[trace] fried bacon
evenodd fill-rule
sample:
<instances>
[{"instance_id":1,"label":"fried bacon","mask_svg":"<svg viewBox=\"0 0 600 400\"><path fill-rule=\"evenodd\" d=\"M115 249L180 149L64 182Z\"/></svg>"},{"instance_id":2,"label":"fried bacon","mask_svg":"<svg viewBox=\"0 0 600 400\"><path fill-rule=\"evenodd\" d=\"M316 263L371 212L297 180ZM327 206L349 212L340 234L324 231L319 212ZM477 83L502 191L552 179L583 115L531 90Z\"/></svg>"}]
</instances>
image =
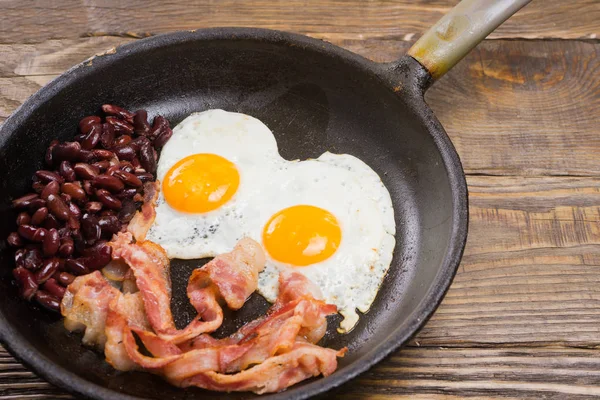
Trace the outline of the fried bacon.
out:
<instances>
[{"instance_id":1,"label":"fried bacon","mask_svg":"<svg viewBox=\"0 0 600 400\"><path fill-rule=\"evenodd\" d=\"M265 256L259 245L251 239L242 239L230 253L218 256L201 268L194 270L188 283L187 294L198 315L185 329L176 329L170 309L171 287L169 272L169 261L161 247L148 241L133 242L133 233L120 233L113 238L111 244L115 261L129 266L130 270L105 271L105 276L117 276L116 284L123 286L123 293L115 288L98 272L77 278L69 288L61 307L68 329L85 329L84 343L104 349L107 361L118 370L142 369L160 375L173 384L182 387L192 386L221 391L252 391L259 393L278 391L310 377L331 374L337 367L337 357L342 357L346 350L336 351L315 345L323 336L327 327L326 316L336 312L336 307L322 302L320 290L300 273L282 273L280 277L280 290L278 299L263 317L249 323L227 338L215 339L209 335L221 325L223 317L222 303L233 309L239 309L256 289L259 272L264 268ZM136 335L145 348L146 353L139 349Z\"/></svg>"},{"instance_id":2,"label":"fried bacon","mask_svg":"<svg viewBox=\"0 0 600 400\"><path fill-rule=\"evenodd\" d=\"M154 222L156 215L155 209L159 191L159 184L158 180L153 182L146 182L143 187L144 197L141 209L136 212L127 227L127 231L133 235L137 242L141 242L144 241L147 233Z\"/></svg>"},{"instance_id":3,"label":"fried bacon","mask_svg":"<svg viewBox=\"0 0 600 400\"><path fill-rule=\"evenodd\" d=\"M241 372L232 375L209 371L201 373L180 382L170 382L181 387L195 386L216 391L252 391L259 394L279 391L303 380L320 375L328 376L334 372L337 367L337 357L342 357L347 349L337 351L307 343L297 342L289 352L267 359L262 363Z\"/></svg>"},{"instance_id":4,"label":"fried bacon","mask_svg":"<svg viewBox=\"0 0 600 400\"><path fill-rule=\"evenodd\" d=\"M70 331L84 331L84 335L82 341L85 345L100 349L104 349L106 341L105 327L107 314L111 301L121 293L118 290L110 285L100 272L96 271L90 274L76 278L73 283L69 285L61 303L61 314L65 317L64 322L65 328Z\"/></svg>"}]
</instances>

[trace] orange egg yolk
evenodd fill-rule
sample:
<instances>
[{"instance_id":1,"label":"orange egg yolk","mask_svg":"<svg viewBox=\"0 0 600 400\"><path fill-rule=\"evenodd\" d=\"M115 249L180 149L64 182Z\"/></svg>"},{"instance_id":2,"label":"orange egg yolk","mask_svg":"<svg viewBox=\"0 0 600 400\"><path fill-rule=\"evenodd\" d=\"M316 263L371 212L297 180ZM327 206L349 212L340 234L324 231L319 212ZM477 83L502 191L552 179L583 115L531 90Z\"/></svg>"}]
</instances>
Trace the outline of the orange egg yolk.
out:
<instances>
[{"instance_id":1,"label":"orange egg yolk","mask_svg":"<svg viewBox=\"0 0 600 400\"><path fill-rule=\"evenodd\" d=\"M308 205L298 205L284 209L273 215L263 229L263 245L272 258L280 262L294 266L302 267L325 260L335 253L341 241L341 229L335 216L322 208Z\"/></svg>"},{"instance_id":2,"label":"orange egg yolk","mask_svg":"<svg viewBox=\"0 0 600 400\"><path fill-rule=\"evenodd\" d=\"M238 188L240 179L238 170L232 162L216 154L194 154L179 161L166 173L162 186L165 199L170 206L178 211L190 213L204 213L218 208L227 202L234 195Z\"/></svg>"}]
</instances>

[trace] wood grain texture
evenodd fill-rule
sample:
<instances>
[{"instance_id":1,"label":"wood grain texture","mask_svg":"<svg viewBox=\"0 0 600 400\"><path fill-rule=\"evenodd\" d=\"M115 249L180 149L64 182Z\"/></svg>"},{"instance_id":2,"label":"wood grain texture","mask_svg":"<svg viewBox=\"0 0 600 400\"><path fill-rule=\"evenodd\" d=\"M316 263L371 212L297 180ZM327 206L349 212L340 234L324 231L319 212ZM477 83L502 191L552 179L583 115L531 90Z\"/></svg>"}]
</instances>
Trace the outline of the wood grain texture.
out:
<instances>
[{"instance_id":1,"label":"wood grain texture","mask_svg":"<svg viewBox=\"0 0 600 400\"><path fill-rule=\"evenodd\" d=\"M18 43L42 41L51 38L75 38L88 35L110 35L139 37L176 30L188 30L208 27L229 26L259 27L292 31L326 39L403 38L412 38L421 34L456 4L458 0L397 0L393 1L379 0L366 1L360 0L345 1L339 0L281 0L277 1L229 0L210 1L170 0L166 1L152 0L141 3L134 0L124 0L117 2L106 0L79 1L75 0L33 1L5 0L1 3L0 24L0 40L4 43ZM600 37L598 22L600 18L600 8L595 0L580 0L575 3L558 0L548 0L540 2L534 2L522 10L491 35L495 38L591 38Z\"/></svg>"},{"instance_id":2,"label":"wood grain texture","mask_svg":"<svg viewBox=\"0 0 600 400\"><path fill-rule=\"evenodd\" d=\"M600 42L570 41L525 41L493 40L482 43L428 92L426 99L448 132L460 155L467 173L499 175L594 175L600 173L600 165L596 156L600 151L600 136L598 132L598 111L600 107ZM3 57L0 61L0 117L6 117L23 101L56 75L84 59L135 39L102 37L67 40L53 40L31 45L0 45ZM334 43L377 61L391 61L408 49L411 43L395 40L341 40Z\"/></svg>"},{"instance_id":3,"label":"wood grain texture","mask_svg":"<svg viewBox=\"0 0 600 400\"><path fill-rule=\"evenodd\" d=\"M510 399L588 399L600 396L600 356L597 351L584 349L521 348L517 349L456 349L407 347L396 353L354 380L321 398L367 399L371 400L406 399L430 400L485 399L495 398ZM0 349L0 398L5 399L72 399L67 393L37 378Z\"/></svg>"},{"instance_id":4,"label":"wood grain texture","mask_svg":"<svg viewBox=\"0 0 600 400\"><path fill-rule=\"evenodd\" d=\"M466 250L457 275L441 306L415 340L422 346L541 346L548 345L600 347L600 178L514 177L495 177L469 176L468 180L470 207L470 225Z\"/></svg>"}]
</instances>

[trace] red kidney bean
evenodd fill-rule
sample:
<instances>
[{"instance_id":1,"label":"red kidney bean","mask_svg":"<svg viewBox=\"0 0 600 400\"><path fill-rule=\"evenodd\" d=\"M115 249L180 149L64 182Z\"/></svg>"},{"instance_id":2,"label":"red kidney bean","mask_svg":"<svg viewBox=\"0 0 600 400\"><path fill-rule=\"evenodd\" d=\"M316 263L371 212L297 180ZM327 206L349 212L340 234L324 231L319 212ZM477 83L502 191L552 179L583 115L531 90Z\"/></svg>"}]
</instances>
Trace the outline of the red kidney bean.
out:
<instances>
[{"instance_id":1,"label":"red kidney bean","mask_svg":"<svg viewBox=\"0 0 600 400\"><path fill-rule=\"evenodd\" d=\"M100 142L103 148L105 149L109 149L113 146L115 137L115 131L114 126L108 123L104 123L102 126L102 133L100 138Z\"/></svg>"},{"instance_id":2,"label":"red kidney bean","mask_svg":"<svg viewBox=\"0 0 600 400\"><path fill-rule=\"evenodd\" d=\"M122 200L126 199L130 199L134 197L137 193L138 189L136 188L127 188L115 195L118 199Z\"/></svg>"},{"instance_id":3,"label":"red kidney bean","mask_svg":"<svg viewBox=\"0 0 600 400\"><path fill-rule=\"evenodd\" d=\"M32 185L32 189L38 194L42 192L42 190L47 186L43 183L38 181L39 182L34 182Z\"/></svg>"},{"instance_id":4,"label":"red kidney bean","mask_svg":"<svg viewBox=\"0 0 600 400\"><path fill-rule=\"evenodd\" d=\"M80 275L84 275L90 273L89 269L85 266L81 259L67 259L65 262L65 267L75 275L79 276Z\"/></svg>"},{"instance_id":5,"label":"red kidney bean","mask_svg":"<svg viewBox=\"0 0 600 400\"><path fill-rule=\"evenodd\" d=\"M82 187L87 195L89 196L93 194L94 193L94 189L91 181L89 180L84 180L82 184Z\"/></svg>"},{"instance_id":6,"label":"red kidney bean","mask_svg":"<svg viewBox=\"0 0 600 400\"><path fill-rule=\"evenodd\" d=\"M101 123L101 118L97 116L87 116L79 121L79 129L82 134L86 134L91 130L93 126Z\"/></svg>"},{"instance_id":7,"label":"red kidney bean","mask_svg":"<svg viewBox=\"0 0 600 400\"><path fill-rule=\"evenodd\" d=\"M71 214L75 219L80 219L81 215L81 209L75 203L71 202L69 204L68 202L68 207Z\"/></svg>"},{"instance_id":8,"label":"red kidney bean","mask_svg":"<svg viewBox=\"0 0 600 400\"><path fill-rule=\"evenodd\" d=\"M132 200L124 200L123 203L122 207L118 215L119 220L123 223L127 223L132 219L135 214L137 210L137 208L135 204Z\"/></svg>"},{"instance_id":9,"label":"red kidney bean","mask_svg":"<svg viewBox=\"0 0 600 400\"><path fill-rule=\"evenodd\" d=\"M67 227L72 230L76 230L80 229L80 220L74 217L70 217L68 221L67 222L66 227Z\"/></svg>"},{"instance_id":10,"label":"red kidney bean","mask_svg":"<svg viewBox=\"0 0 600 400\"><path fill-rule=\"evenodd\" d=\"M34 270L38 269L41 265L43 259L40 251L36 248L29 249L25 249L24 254L23 252L21 256L17 261L17 255L15 255L15 261L17 266L23 267L29 270Z\"/></svg>"},{"instance_id":11,"label":"red kidney bean","mask_svg":"<svg viewBox=\"0 0 600 400\"><path fill-rule=\"evenodd\" d=\"M111 165L109 161L107 160L101 160L103 161L99 161L92 164L92 166L96 167L99 171L101 173L107 170Z\"/></svg>"},{"instance_id":12,"label":"red kidney bean","mask_svg":"<svg viewBox=\"0 0 600 400\"><path fill-rule=\"evenodd\" d=\"M43 289L50 294L55 296L60 299L64 296L66 289L65 287L59 285L55 279L53 278L49 278L42 286Z\"/></svg>"},{"instance_id":13,"label":"red kidney bean","mask_svg":"<svg viewBox=\"0 0 600 400\"><path fill-rule=\"evenodd\" d=\"M37 199L39 199L39 195L35 193L30 193L32 194L25 195L16 199L12 201L12 206L15 208L23 208L28 207L31 203L33 201Z\"/></svg>"},{"instance_id":14,"label":"red kidney bean","mask_svg":"<svg viewBox=\"0 0 600 400\"><path fill-rule=\"evenodd\" d=\"M30 225L19 225L17 229L17 231L21 237L22 237L30 241L34 241L33 240L34 235L38 228L34 227Z\"/></svg>"},{"instance_id":15,"label":"red kidney bean","mask_svg":"<svg viewBox=\"0 0 600 400\"><path fill-rule=\"evenodd\" d=\"M81 231L84 237L89 245L93 244L100 239L101 235L101 230L98 219L92 214L87 213L83 215L81 222Z\"/></svg>"},{"instance_id":16,"label":"red kidney bean","mask_svg":"<svg viewBox=\"0 0 600 400\"><path fill-rule=\"evenodd\" d=\"M148 182L154 180L154 178L152 174L144 172L145 173L136 173L136 175L143 183Z\"/></svg>"},{"instance_id":17,"label":"red kidney bean","mask_svg":"<svg viewBox=\"0 0 600 400\"><path fill-rule=\"evenodd\" d=\"M71 238L73 239L74 245L74 253L77 254L81 254L81 253L86 247L86 242L80 230L76 230L74 229L72 230L71 231Z\"/></svg>"},{"instance_id":18,"label":"red kidney bean","mask_svg":"<svg viewBox=\"0 0 600 400\"><path fill-rule=\"evenodd\" d=\"M33 214L30 221L32 225L40 226L45 220L48 215L48 208L46 207L41 207Z\"/></svg>"},{"instance_id":19,"label":"red kidney bean","mask_svg":"<svg viewBox=\"0 0 600 400\"><path fill-rule=\"evenodd\" d=\"M164 130L168 125L168 124L167 120L163 117L162 116L158 116L154 118L152 127L149 132L147 136L152 140L155 140Z\"/></svg>"},{"instance_id":20,"label":"red kidney bean","mask_svg":"<svg viewBox=\"0 0 600 400\"><path fill-rule=\"evenodd\" d=\"M85 136L81 143L81 147L86 150L90 150L94 148L99 142L102 131L102 125L99 123L92 125L90 130Z\"/></svg>"},{"instance_id":21,"label":"red kidney bean","mask_svg":"<svg viewBox=\"0 0 600 400\"><path fill-rule=\"evenodd\" d=\"M33 297L37 290L38 286L34 276L31 272L26 269L22 267L18 267L13 270L13 275L19 284L21 296L29 301Z\"/></svg>"},{"instance_id":22,"label":"red kidney bean","mask_svg":"<svg viewBox=\"0 0 600 400\"><path fill-rule=\"evenodd\" d=\"M47 183L51 181L56 181L60 183L62 183L64 180L61 176L56 173L50 171L44 170L40 170L35 173L36 177L40 179L40 181Z\"/></svg>"},{"instance_id":23,"label":"red kidney bean","mask_svg":"<svg viewBox=\"0 0 600 400\"><path fill-rule=\"evenodd\" d=\"M47 234L42 242L42 249L44 256L48 257L53 256L58 252L60 245L60 238L57 229L49 229Z\"/></svg>"},{"instance_id":24,"label":"red kidney bean","mask_svg":"<svg viewBox=\"0 0 600 400\"><path fill-rule=\"evenodd\" d=\"M119 165L111 165L106 171L105 175L111 175L111 177L114 173L116 171L120 169Z\"/></svg>"},{"instance_id":25,"label":"red kidney bean","mask_svg":"<svg viewBox=\"0 0 600 400\"><path fill-rule=\"evenodd\" d=\"M83 134L79 133L81 134L77 134L74 136L74 140L80 143L85 139L87 135L85 134Z\"/></svg>"},{"instance_id":26,"label":"red kidney bean","mask_svg":"<svg viewBox=\"0 0 600 400\"><path fill-rule=\"evenodd\" d=\"M123 145L127 145L131 143L132 141L132 137L129 135L122 135L116 139L114 143L114 147L122 146Z\"/></svg>"},{"instance_id":27,"label":"red kidney bean","mask_svg":"<svg viewBox=\"0 0 600 400\"><path fill-rule=\"evenodd\" d=\"M60 183L56 181L50 181L42 191L40 195L42 199L47 200L49 195L53 194L54 195L58 195L60 191Z\"/></svg>"},{"instance_id":28,"label":"red kidney bean","mask_svg":"<svg viewBox=\"0 0 600 400\"><path fill-rule=\"evenodd\" d=\"M54 195L52 194L48 196L47 202L49 211L59 220L67 221L71 215L68 207L60 196Z\"/></svg>"},{"instance_id":29,"label":"red kidney bean","mask_svg":"<svg viewBox=\"0 0 600 400\"><path fill-rule=\"evenodd\" d=\"M131 112L121 107L115 105L109 104L102 105L102 110L108 115L115 116L131 124L134 122L134 113Z\"/></svg>"},{"instance_id":30,"label":"red kidney bean","mask_svg":"<svg viewBox=\"0 0 600 400\"><path fill-rule=\"evenodd\" d=\"M121 201L109 193L107 190L103 189L98 189L96 192L96 196L101 203L105 206L111 209L117 210L121 209L122 203L121 205Z\"/></svg>"},{"instance_id":31,"label":"red kidney bean","mask_svg":"<svg viewBox=\"0 0 600 400\"><path fill-rule=\"evenodd\" d=\"M61 185L61 191L66 194L68 195L73 199L77 201L82 201L86 199L86 193L83 188L79 185L75 183L72 183L68 182Z\"/></svg>"},{"instance_id":32,"label":"red kidney bean","mask_svg":"<svg viewBox=\"0 0 600 400\"><path fill-rule=\"evenodd\" d=\"M151 147L153 146L148 142L141 147L139 154L140 163L143 168L148 172L152 174L156 173L157 163L155 150Z\"/></svg>"},{"instance_id":33,"label":"red kidney bean","mask_svg":"<svg viewBox=\"0 0 600 400\"><path fill-rule=\"evenodd\" d=\"M131 141L130 144L138 153L139 151L143 145L147 144L151 145L151 141L145 136L139 136Z\"/></svg>"},{"instance_id":34,"label":"red kidney bean","mask_svg":"<svg viewBox=\"0 0 600 400\"><path fill-rule=\"evenodd\" d=\"M23 266L23 261L27 250L23 248L16 250L14 257L16 267L17 266Z\"/></svg>"},{"instance_id":35,"label":"red kidney bean","mask_svg":"<svg viewBox=\"0 0 600 400\"><path fill-rule=\"evenodd\" d=\"M68 161L62 161L59 167L59 172L62 177L68 182L72 182L76 179L76 175L71 165Z\"/></svg>"},{"instance_id":36,"label":"red kidney bean","mask_svg":"<svg viewBox=\"0 0 600 400\"><path fill-rule=\"evenodd\" d=\"M142 169L141 166L139 159L140 158L135 157L135 158L131 160L132 167L136 170L138 169Z\"/></svg>"},{"instance_id":37,"label":"red kidney bean","mask_svg":"<svg viewBox=\"0 0 600 400\"><path fill-rule=\"evenodd\" d=\"M86 267L91 270L96 270L102 268L108 264L112 259L112 247L108 245L104 242L100 242L93 246L86 249L83 253L84 257L80 258L83 262Z\"/></svg>"},{"instance_id":38,"label":"red kidney bean","mask_svg":"<svg viewBox=\"0 0 600 400\"><path fill-rule=\"evenodd\" d=\"M120 160L126 160L130 161L134 159L136 155L134 148L128 145L122 145L118 146L114 146L113 150L115 154L118 158Z\"/></svg>"},{"instance_id":39,"label":"red kidney bean","mask_svg":"<svg viewBox=\"0 0 600 400\"><path fill-rule=\"evenodd\" d=\"M121 227L119 220L115 215L106 215L98 218L98 224L101 230L102 236L106 238L110 238L114 234L118 233Z\"/></svg>"},{"instance_id":40,"label":"red kidney bean","mask_svg":"<svg viewBox=\"0 0 600 400\"><path fill-rule=\"evenodd\" d=\"M67 204L72 201L72 200L71 196L65 193L61 193L60 196L65 203Z\"/></svg>"},{"instance_id":41,"label":"red kidney bean","mask_svg":"<svg viewBox=\"0 0 600 400\"><path fill-rule=\"evenodd\" d=\"M116 117L112 116L108 116L105 118L106 122L106 123L110 124L114 127L115 131L115 133L119 134L130 135L133 133L133 126L129 123L125 121L121 120Z\"/></svg>"},{"instance_id":42,"label":"red kidney bean","mask_svg":"<svg viewBox=\"0 0 600 400\"><path fill-rule=\"evenodd\" d=\"M116 216L117 214L114 210L106 209L104 209L97 215L102 216Z\"/></svg>"},{"instance_id":43,"label":"red kidney bean","mask_svg":"<svg viewBox=\"0 0 600 400\"><path fill-rule=\"evenodd\" d=\"M8 244L12 247L21 247L25 244L21 237L17 232L12 232L8 235L7 240Z\"/></svg>"},{"instance_id":44,"label":"red kidney bean","mask_svg":"<svg viewBox=\"0 0 600 400\"><path fill-rule=\"evenodd\" d=\"M69 210L72 216L76 219L80 219L81 217L81 209L75 203L71 202L69 203L68 204Z\"/></svg>"},{"instance_id":45,"label":"red kidney bean","mask_svg":"<svg viewBox=\"0 0 600 400\"><path fill-rule=\"evenodd\" d=\"M90 201L84 206L84 210L89 213L96 213L100 211L103 207L103 205L101 202L95 201Z\"/></svg>"},{"instance_id":46,"label":"red kidney bean","mask_svg":"<svg viewBox=\"0 0 600 400\"><path fill-rule=\"evenodd\" d=\"M172 136L173 133L171 129L167 126L165 130L164 130L154 139L153 143L154 147L158 150L162 148Z\"/></svg>"},{"instance_id":47,"label":"red kidney bean","mask_svg":"<svg viewBox=\"0 0 600 400\"><path fill-rule=\"evenodd\" d=\"M35 279L39 284L43 283L52 277L58 270L59 266L59 262L57 258L46 258L42 263L41 268L37 271L35 275Z\"/></svg>"},{"instance_id":48,"label":"red kidney bean","mask_svg":"<svg viewBox=\"0 0 600 400\"><path fill-rule=\"evenodd\" d=\"M75 276L66 272L60 272L60 273L57 280L58 280L59 283L65 287L66 287L72 283L75 279Z\"/></svg>"},{"instance_id":49,"label":"red kidney bean","mask_svg":"<svg viewBox=\"0 0 600 400\"><path fill-rule=\"evenodd\" d=\"M54 161L64 161L64 160L73 162L79 160L80 158L81 144L78 142L66 142L55 145L53 149L52 156Z\"/></svg>"},{"instance_id":50,"label":"red kidney bean","mask_svg":"<svg viewBox=\"0 0 600 400\"><path fill-rule=\"evenodd\" d=\"M116 156L114 157L110 160L109 161L110 165L113 166L118 166L120 165L120 161L119 160Z\"/></svg>"},{"instance_id":51,"label":"red kidney bean","mask_svg":"<svg viewBox=\"0 0 600 400\"><path fill-rule=\"evenodd\" d=\"M125 185L119 178L113 176L107 175L99 175L93 179L93 184L96 188L106 189L113 193L117 193L124 189Z\"/></svg>"},{"instance_id":52,"label":"red kidney bean","mask_svg":"<svg viewBox=\"0 0 600 400\"><path fill-rule=\"evenodd\" d=\"M58 140L53 140L50 144L46 151L45 156L45 161L48 166L53 166L53 150L54 146L59 143Z\"/></svg>"},{"instance_id":53,"label":"red kidney bean","mask_svg":"<svg viewBox=\"0 0 600 400\"><path fill-rule=\"evenodd\" d=\"M42 228L37 228L37 229L33 236L32 241L37 242L43 242L44 238L47 236L48 232L46 229Z\"/></svg>"},{"instance_id":54,"label":"red kidney bean","mask_svg":"<svg viewBox=\"0 0 600 400\"><path fill-rule=\"evenodd\" d=\"M81 149L79 152L79 156L78 160L82 162L89 163L95 162L96 158L93 151L89 150Z\"/></svg>"},{"instance_id":55,"label":"red kidney bean","mask_svg":"<svg viewBox=\"0 0 600 400\"><path fill-rule=\"evenodd\" d=\"M135 170L130 162L126 161L121 161L119 164L119 168L122 172L123 171L130 173L134 173Z\"/></svg>"},{"instance_id":56,"label":"red kidney bean","mask_svg":"<svg viewBox=\"0 0 600 400\"><path fill-rule=\"evenodd\" d=\"M48 214L43 224L43 227L49 230L50 229L57 229L61 226L60 225L58 221L52 214Z\"/></svg>"},{"instance_id":57,"label":"red kidney bean","mask_svg":"<svg viewBox=\"0 0 600 400\"><path fill-rule=\"evenodd\" d=\"M30 213L34 213L35 211L41 207L47 206L46 205L46 200L39 198L31 201L28 206L28 210Z\"/></svg>"},{"instance_id":58,"label":"red kidney bean","mask_svg":"<svg viewBox=\"0 0 600 400\"><path fill-rule=\"evenodd\" d=\"M134 132L139 135L147 135L150 131L151 127L147 119L147 110L139 110L134 113L133 120Z\"/></svg>"},{"instance_id":59,"label":"red kidney bean","mask_svg":"<svg viewBox=\"0 0 600 400\"><path fill-rule=\"evenodd\" d=\"M59 312L60 310L60 299L55 296L50 294L45 291L41 290L37 290L35 293L34 298L40 305L49 310Z\"/></svg>"},{"instance_id":60,"label":"red kidney bean","mask_svg":"<svg viewBox=\"0 0 600 400\"><path fill-rule=\"evenodd\" d=\"M115 156L113 152L109 150L101 149L94 149L93 152L95 157L99 159L100 160L106 161L111 159Z\"/></svg>"},{"instance_id":61,"label":"red kidney bean","mask_svg":"<svg viewBox=\"0 0 600 400\"><path fill-rule=\"evenodd\" d=\"M19 213L16 220L16 224L19 225L26 225L30 224L31 220L31 216L26 212L23 212Z\"/></svg>"},{"instance_id":62,"label":"red kidney bean","mask_svg":"<svg viewBox=\"0 0 600 400\"><path fill-rule=\"evenodd\" d=\"M70 238L61 238L61 243L59 247L58 254L62 257L67 257L71 256L74 250L74 243L72 239Z\"/></svg>"},{"instance_id":63,"label":"red kidney bean","mask_svg":"<svg viewBox=\"0 0 600 400\"><path fill-rule=\"evenodd\" d=\"M70 238L71 234L71 229L66 226L62 226L62 227L58 229L59 236L61 239L62 240L64 238ZM62 242L61 243L62 245Z\"/></svg>"},{"instance_id":64,"label":"red kidney bean","mask_svg":"<svg viewBox=\"0 0 600 400\"><path fill-rule=\"evenodd\" d=\"M74 170L77 176L81 178L81 179L85 179L89 180L94 178L98 175L99 171L97 168L91 165L83 163L78 163L74 165Z\"/></svg>"}]
</instances>

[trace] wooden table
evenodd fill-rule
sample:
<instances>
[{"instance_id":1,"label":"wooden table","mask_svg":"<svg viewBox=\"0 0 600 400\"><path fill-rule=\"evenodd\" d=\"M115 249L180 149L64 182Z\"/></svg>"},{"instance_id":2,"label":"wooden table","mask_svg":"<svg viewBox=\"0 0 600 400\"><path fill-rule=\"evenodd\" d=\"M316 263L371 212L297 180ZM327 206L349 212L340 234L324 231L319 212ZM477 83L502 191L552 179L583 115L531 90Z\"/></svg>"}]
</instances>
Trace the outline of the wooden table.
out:
<instances>
[{"instance_id":1,"label":"wooden table","mask_svg":"<svg viewBox=\"0 0 600 400\"><path fill-rule=\"evenodd\" d=\"M426 98L448 132L461 157L466 172L470 195L470 234L464 258L454 282L439 310L411 344L336 392L337 397L383 399L538 398L569 399L600 396L600 218L600 4L599 0L535 0L490 36L427 93ZM136 3L130 0L47 1L0 0L0 122L28 97L56 75L92 55L148 35L175 30L217 26L254 26L293 31L324 39L377 61L390 61L404 53L417 38L458 0L375 0L371 1L249 0L234 1L154 0ZM0 398L72 398L64 392L39 379L0 349Z\"/></svg>"}]
</instances>

